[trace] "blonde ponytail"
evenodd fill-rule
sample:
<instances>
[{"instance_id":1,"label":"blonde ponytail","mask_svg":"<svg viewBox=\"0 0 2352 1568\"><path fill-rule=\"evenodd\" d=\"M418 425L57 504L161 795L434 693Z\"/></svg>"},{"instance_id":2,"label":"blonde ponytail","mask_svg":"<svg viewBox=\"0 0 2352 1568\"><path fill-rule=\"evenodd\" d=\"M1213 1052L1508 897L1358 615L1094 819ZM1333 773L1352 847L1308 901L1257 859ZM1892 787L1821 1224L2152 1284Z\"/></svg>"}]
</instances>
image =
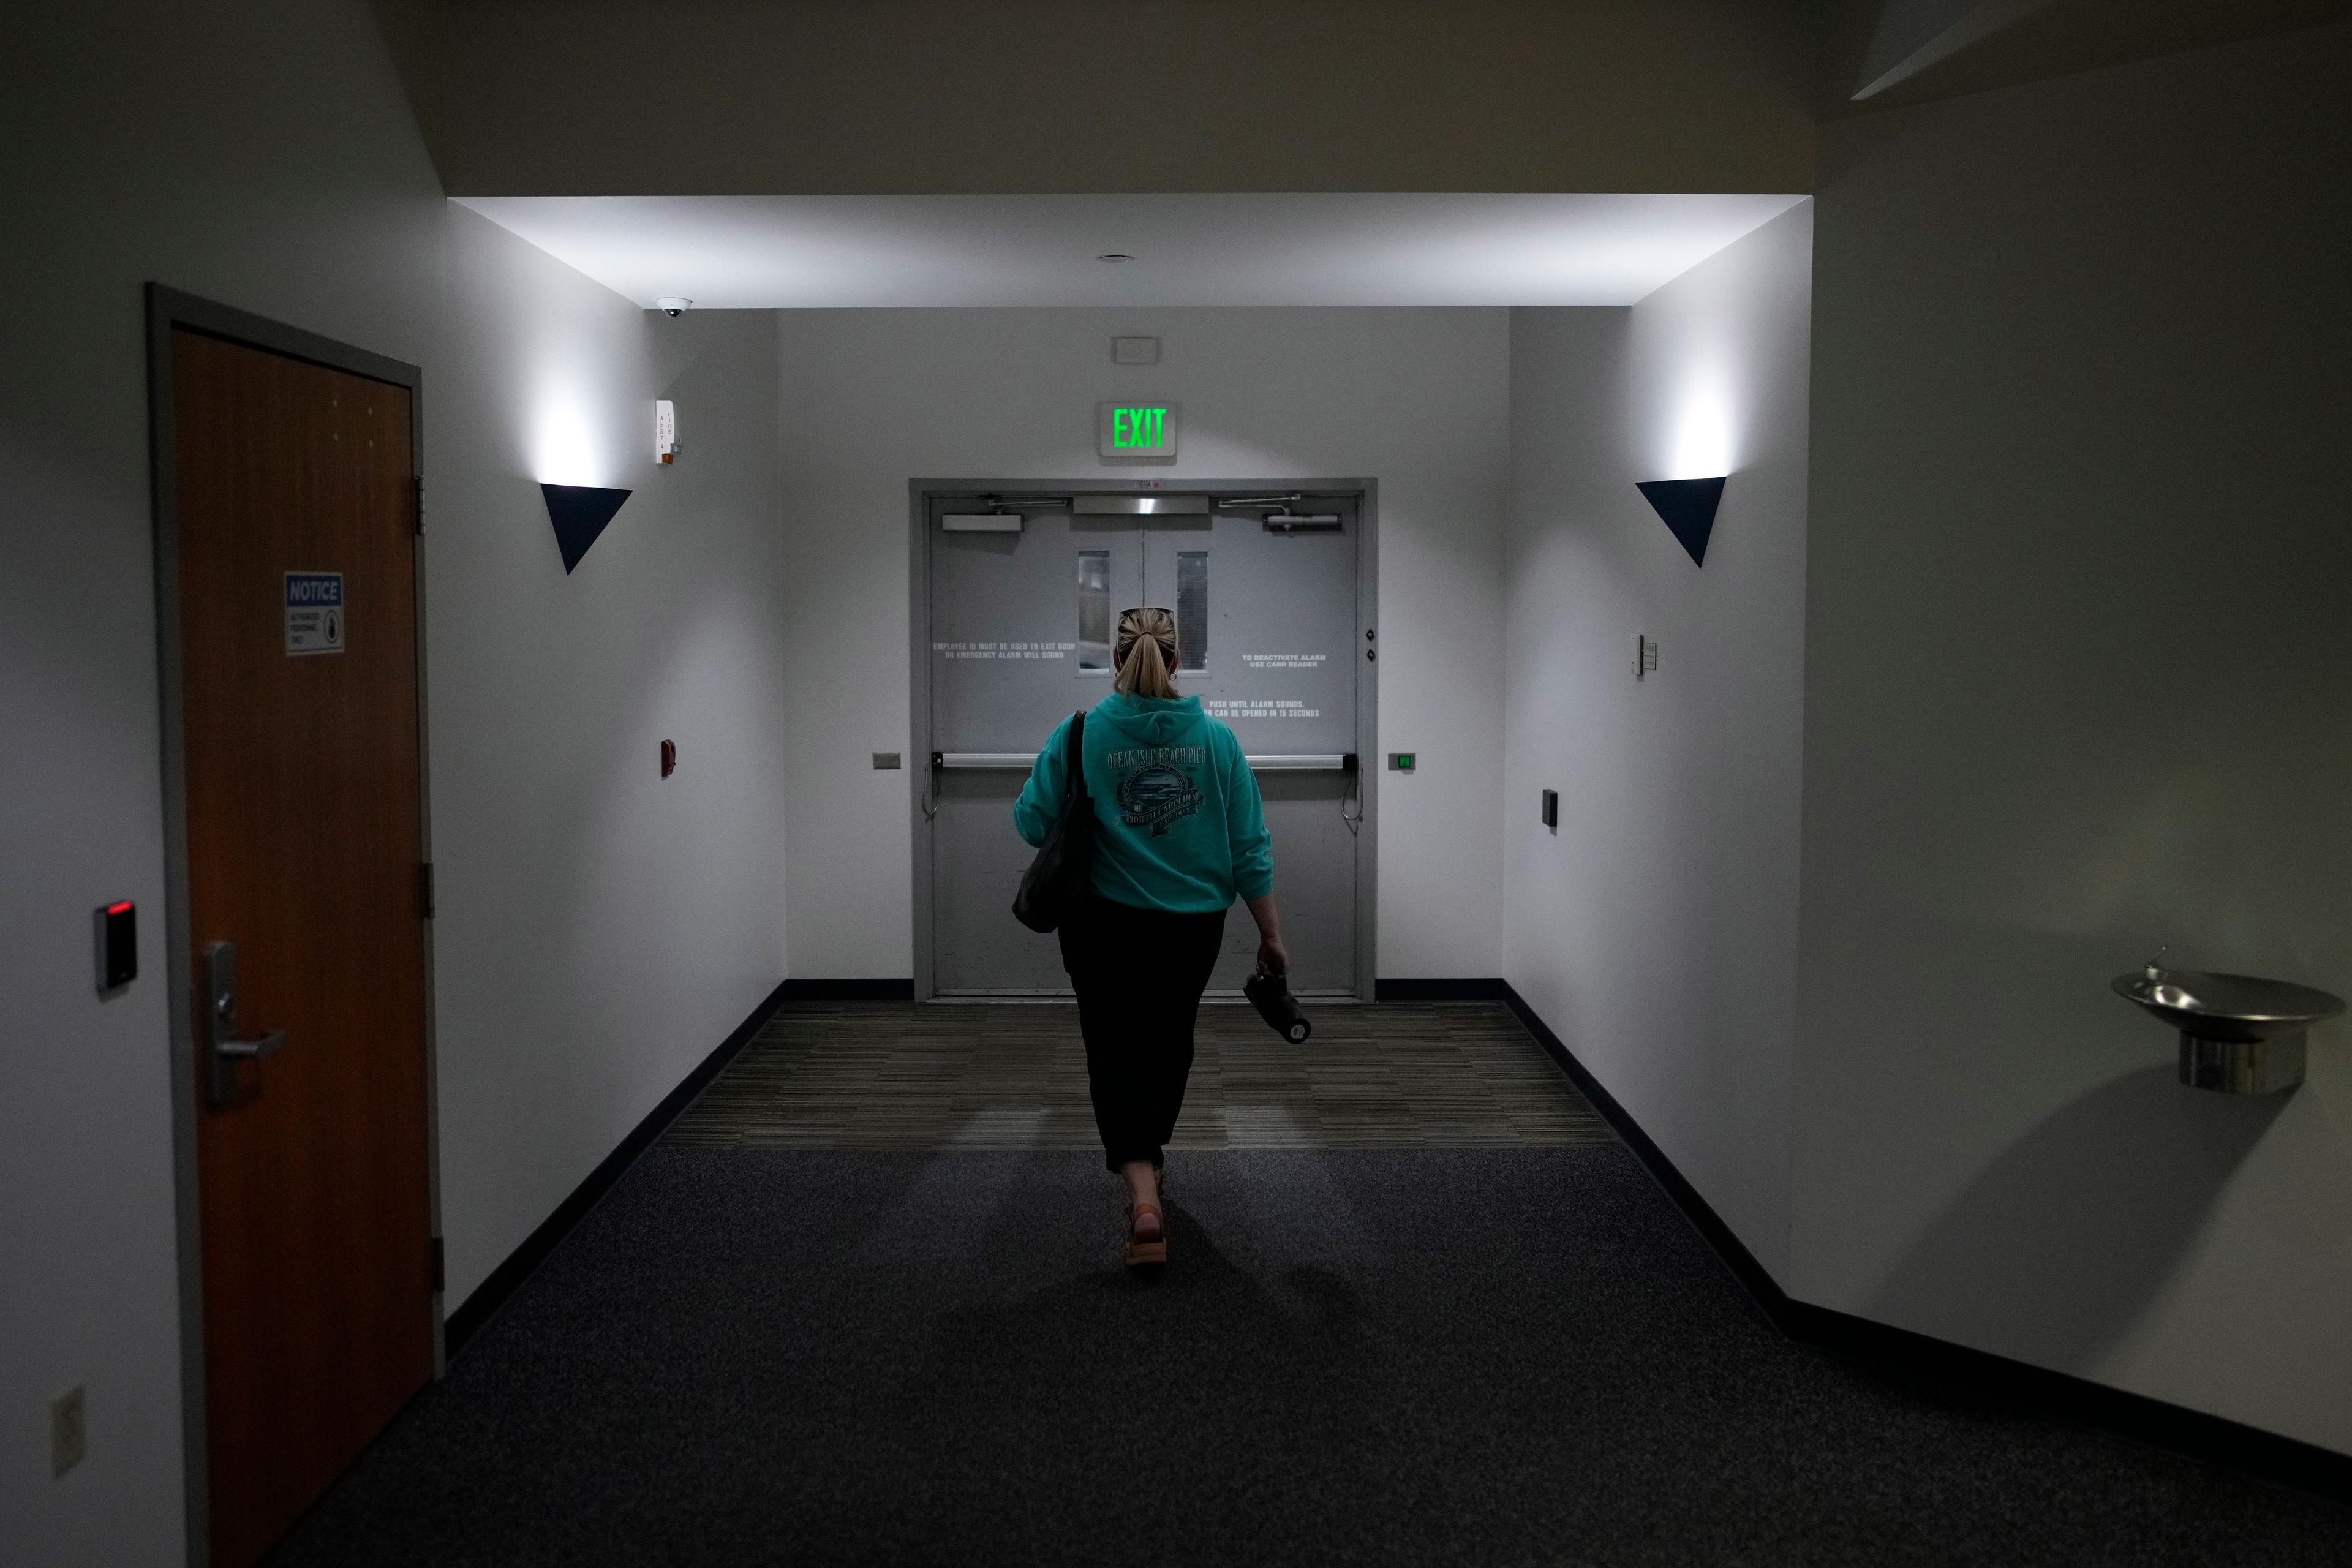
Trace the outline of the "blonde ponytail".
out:
<instances>
[{"instance_id":1,"label":"blonde ponytail","mask_svg":"<svg viewBox=\"0 0 2352 1568\"><path fill-rule=\"evenodd\" d=\"M1114 689L1130 695L1156 699L1175 699L1179 696L1171 673L1177 659L1177 632L1173 616L1162 607L1142 607L1125 610L1119 619L1114 653L1116 670Z\"/></svg>"}]
</instances>

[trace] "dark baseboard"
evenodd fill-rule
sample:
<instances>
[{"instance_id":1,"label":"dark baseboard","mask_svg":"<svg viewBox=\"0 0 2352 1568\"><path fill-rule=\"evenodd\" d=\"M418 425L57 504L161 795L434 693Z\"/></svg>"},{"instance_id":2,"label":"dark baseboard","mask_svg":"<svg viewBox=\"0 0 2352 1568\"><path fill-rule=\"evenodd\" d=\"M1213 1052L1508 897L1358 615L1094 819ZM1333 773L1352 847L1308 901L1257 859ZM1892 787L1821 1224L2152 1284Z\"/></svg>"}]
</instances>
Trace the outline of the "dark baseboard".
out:
<instances>
[{"instance_id":1,"label":"dark baseboard","mask_svg":"<svg viewBox=\"0 0 2352 1568\"><path fill-rule=\"evenodd\" d=\"M1433 978L1430 979L1375 979L1375 1000L1379 1002L1405 1002L1508 1000L1508 987L1500 978Z\"/></svg>"},{"instance_id":2,"label":"dark baseboard","mask_svg":"<svg viewBox=\"0 0 2352 1568\"><path fill-rule=\"evenodd\" d=\"M1503 999L1552 1059L1609 1122L1657 1184L1683 1212L1725 1266L1777 1325L1780 1310L1789 1300L1772 1277L1612 1095L1593 1076L1515 990L1505 984Z\"/></svg>"},{"instance_id":3,"label":"dark baseboard","mask_svg":"<svg viewBox=\"0 0 2352 1568\"><path fill-rule=\"evenodd\" d=\"M781 984L635 1128L519 1247L444 1321L445 1356L453 1358L488 1322L571 1230L606 1194L639 1156L751 1039L789 997L792 981Z\"/></svg>"},{"instance_id":4,"label":"dark baseboard","mask_svg":"<svg viewBox=\"0 0 2352 1568\"><path fill-rule=\"evenodd\" d=\"M911 1002L914 996L912 978L901 979L789 979L784 982L780 996L783 1002Z\"/></svg>"},{"instance_id":5,"label":"dark baseboard","mask_svg":"<svg viewBox=\"0 0 2352 1568\"><path fill-rule=\"evenodd\" d=\"M1878 1369L1957 1402L1996 1405L2061 1421L2214 1464L2255 1478L2352 1505L2352 1457L2210 1415L1790 1298L1641 1127L1512 987L1500 982L1501 996L1545 1050L1606 1120L1776 1328L1793 1342Z\"/></svg>"}]
</instances>

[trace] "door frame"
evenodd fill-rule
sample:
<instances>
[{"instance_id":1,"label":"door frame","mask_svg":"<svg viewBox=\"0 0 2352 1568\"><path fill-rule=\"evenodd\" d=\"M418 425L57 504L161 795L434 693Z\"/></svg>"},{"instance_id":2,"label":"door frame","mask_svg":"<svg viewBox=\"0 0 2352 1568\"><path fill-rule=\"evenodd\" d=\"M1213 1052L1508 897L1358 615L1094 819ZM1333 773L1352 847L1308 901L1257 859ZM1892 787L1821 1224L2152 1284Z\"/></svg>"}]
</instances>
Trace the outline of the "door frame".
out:
<instances>
[{"instance_id":1,"label":"door frame","mask_svg":"<svg viewBox=\"0 0 2352 1568\"><path fill-rule=\"evenodd\" d=\"M929 1001L936 994L933 945L932 822L926 809L931 783L931 684L929 650L931 531L928 525L929 501L943 493L1074 494L1325 491L1353 491L1360 495L1356 600L1357 626L1370 632L1378 629L1378 479L1370 478L1193 478L1139 480L1097 478L915 479L908 480L909 670L908 805L912 857L913 994L917 1002ZM1361 819L1355 839L1356 879L1355 985L1359 1002L1373 1000L1375 981L1379 809L1378 660L1356 661L1358 795Z\"/></svg>"},{"instance_id":2,"label":"door frame","mask_svg":"<svg viewBox=\"0 0 2352 1568\"><path fill-rule=\"evenodd\" d=\"M153 542L165 866L165 967L168 990L187 1558L192 1568L204 1568L210 1556L206 1400L197 1152L196 1071L185 767L173 332L184 330L404 387L410 395L411 467L417 487L418 527L414 535L420 826L423 859L432 862L426 673L425 555L422 520L423 450L423 372L415 366L151 281L145 289ZM423 931L426 1171L429 1230L437 1249L441 1234L433 919L428 906ZM435 1377L446 1371L443 1293L437 1287L431 1296Z\"/></svg>"}]
</instances>

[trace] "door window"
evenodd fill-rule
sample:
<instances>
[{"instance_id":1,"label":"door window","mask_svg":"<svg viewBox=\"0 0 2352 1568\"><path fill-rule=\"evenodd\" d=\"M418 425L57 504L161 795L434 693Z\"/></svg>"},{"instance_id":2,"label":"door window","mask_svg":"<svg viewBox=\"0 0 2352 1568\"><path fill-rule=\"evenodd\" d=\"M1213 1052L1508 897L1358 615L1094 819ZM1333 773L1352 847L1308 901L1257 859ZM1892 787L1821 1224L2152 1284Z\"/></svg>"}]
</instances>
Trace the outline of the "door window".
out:
<instances>
[{"instance_id":1,"label":"door window","mask_svg":"<svg viewBox=\"0 0 2352 1568\"><path fill-rule=\"evenodd\" d=\"M1111 668L1111 638L1109 593L1109 551L1081 551L1076 553L1076 651L1079 670L1108 673Z\"/></svg>"},{"instance_id":2,"label":"door window","mask_svg":"<svg viewBox=\"0 0 2352 1568\"><path fill-rule=\"evenodd\" d=\"M1180 552L1177 555L1177 600L1176 612L1180 671L1202 671L1207 668L1208 612L1208 552Z\"/></svg>"}]
</instances>

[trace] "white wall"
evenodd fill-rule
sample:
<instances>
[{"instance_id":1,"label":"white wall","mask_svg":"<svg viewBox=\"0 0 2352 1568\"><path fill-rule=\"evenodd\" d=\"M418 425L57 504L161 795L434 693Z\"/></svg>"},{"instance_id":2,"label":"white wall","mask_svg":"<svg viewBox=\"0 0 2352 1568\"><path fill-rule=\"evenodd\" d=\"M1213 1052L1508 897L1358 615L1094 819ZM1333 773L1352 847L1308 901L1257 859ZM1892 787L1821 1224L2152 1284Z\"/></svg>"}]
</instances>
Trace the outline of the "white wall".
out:
<instances>
[{"instance_id":1,"label":"white wall","mask_svg":"<svg viewBox=\"0 0 2352 1568\"><path fill-rule=\"evenodd\" d=\"M439 384L427 364L430 632L441 1152L452 1307L472 1289L650 1110L772 990L783 976L782 574L776 545L775 351L772 313L647 315L462 209L448 208L451 333ZM536 482L572 463L579 482L618 484L635 492L572 574L562 574ZM682 451L675 467L651 460L654 396L674 401ZM678 771L659 777L660 740L677 742ZM564 458L574 419L588 431L584 451ZM470 451L459 429L488 437Z\"/></svg>"},{"instance_id":2,"label":"white wall","mask_svg":"<svg viewBox=\"0 0 2352 1568\"><path fill-rule=\"evenodd\" d=\"M660 321L442 199L374 31L360 5L254 4L230 9L129 4L18 6L12 16L0 142L30 154L0 164L9 310L0 331L0 931L6 1088L0 1114L0 1558L39 1564L173 1563L182 1558L180 1396L142 282L155 279L425 366L434 825L441 870L437 951L444 1188L455 1303L782 974L779 821L772 337L766 320ZM568 439L542 430L567 400L577 409L577 478L643 487L574 576L563 576L533 481ZM91 984L90 910L118 896L142 904L142 976L126 996L101 1003ZM62 1480L48 1475L47 1400L77 1382L88 1385L89 1458ZM686 466L647 473L650 398L668 389L679 403ZM679 741L681 773L656 789L655 743Z\"/></svg>"},{"instance_id":3,"label":"white wall","mask_svg":"<svg viewBox=\"0 0 2352 1568\"><path fill-rule=\"evenodd\" d=\"M1377 973L1391 977L1492 975L1499 960L1500 540L1507 439L1507 315L1498 310L1291 310L784 311L780 327L789 637L787 830L793 977L891 977L912 972L908 775L870 770L871 751L909 751L908 482L911 478L1139 477L1097 457L1093 404L1118 396L1164 396L1182 404L1181 458L1152 478L1370 477L1380 480L1381 748L1421 752L1418 773L1381 775ZM1108 340L1118 332L1161 336L1164 358L1154 367L1113 366Z\"/></svg>"},{"instance_id":4,"label":"white wall","mask_svg":"<svg viewBox=\"0 0 2352 1568\"><path fill-rule=\"evenodd\" d=\"M1776 1276L1787 1268L1789 1133L1802 698L1811 208L1802 205L1625 310L1521 310L1512 313L1512 419L1504 817L1507 904L1504 974ZM1635 488L1636 480L1729 475L1703 569L1693 562ZM1658 669L1637 680L1633 667L1638 636L1659 644ZM1559 792L1558 834L1540 825L1540 790Z\"/></svg>"},{"instance_id":5,"label":"white wall","mask_svg":"<svg viewBox=\"0 0 2352 1568\"><path fill-rule=\"evenodd\" d=\"M2352 321L2343 274L2352 227L2346 182L2352 31L2336 27L1963 100L1838 128L1820 195L1792 1291L1802 1298L2352 1451L2352 1027L2314 1032L2309 1082L2284 1099L2236 1100L2175 1085L2172 1036L2105 989L2164 942L2175 962L2352 989L2352 647L2343 635L2352 557L2343 473Z\"/></svg>"}]
</instances>

